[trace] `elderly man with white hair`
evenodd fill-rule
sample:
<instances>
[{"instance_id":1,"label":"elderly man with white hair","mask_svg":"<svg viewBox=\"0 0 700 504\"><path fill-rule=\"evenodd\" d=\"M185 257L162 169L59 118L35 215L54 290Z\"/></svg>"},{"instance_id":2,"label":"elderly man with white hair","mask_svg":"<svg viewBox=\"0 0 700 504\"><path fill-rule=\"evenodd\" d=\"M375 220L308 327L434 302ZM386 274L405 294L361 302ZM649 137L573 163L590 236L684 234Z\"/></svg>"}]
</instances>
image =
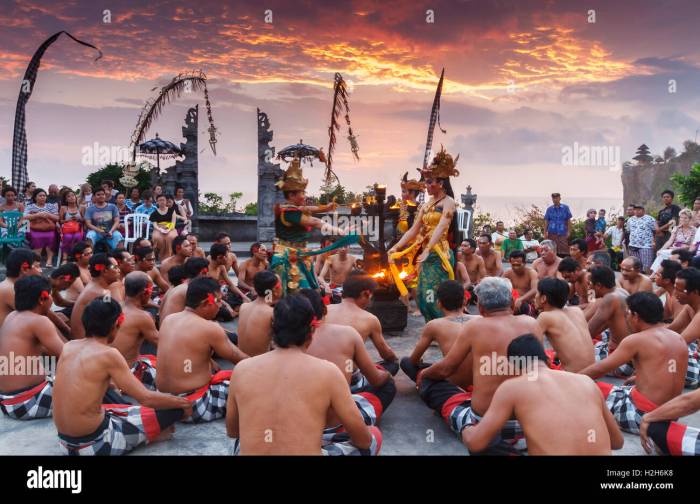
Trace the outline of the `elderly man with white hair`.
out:
<instances>
[{"instance_id":1,"label":"elderly man with white hair","mask_svg":"<svg viewBox=\"0 0 700 504\"><path fill-rule=\"evenodd\" d=\"M416 382L421 397L427 405L439 413L459 437L466 426L477 424L488 409L496 389L502 382L517 375L509 364L507 350L509 343L518 336L531 333L542 343L544 336L535 318L524 315L513 315L514 302L512 285L509 280L499 277L488 277L481 281L476 290L479 311L482 316L463 324L460 334L449 352L441 361L421 370L404 370ZM526 448L523 433L517 421L509 420L498 437L494 438L486 451L490 453L522 453ZM463 390L446 380L466 361L471 366L473 383L471 390Z\"/></svg>"}]
</instances>

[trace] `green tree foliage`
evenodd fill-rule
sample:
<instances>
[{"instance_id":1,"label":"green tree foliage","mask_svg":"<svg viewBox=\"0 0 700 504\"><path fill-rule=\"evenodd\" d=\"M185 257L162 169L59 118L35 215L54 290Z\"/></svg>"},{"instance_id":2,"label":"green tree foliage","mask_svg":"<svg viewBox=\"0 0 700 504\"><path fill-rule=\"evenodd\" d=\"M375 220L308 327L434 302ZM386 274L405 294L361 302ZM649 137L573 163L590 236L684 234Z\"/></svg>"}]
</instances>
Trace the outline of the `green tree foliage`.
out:
<instances>
[{"instance_id":1,"label":"green tree foliage","mask_svg":"<svg viewBox=\"0 0 700 504\"><path fill-rule=\"evenodd\" d=\"M118 180L123 176L123 164L115 164L109 164L98 170L89 174L86 180L94 190L101 185L102 180L111 180L115 183L115 188L121 192L125 192L125 189ZM137 187L142 191L146 189L150 189L150 173L141 169L135 177L138 182Z\"/></svg>"},{"instance_id":2,"label":"green tree foliage","mask_svg":"<svg viewBox=\"0 0 700 504\"><path fill-rule=\"evenodd\" d=\"M199 208L199 213L205 215L223 215L239 212L236 208L238 201L242 196L242 192L229 193L229 202L225 204L222 196L216 193L209 192L204 194L204 201L202 201L200 197ZM255 209L257 216L257 203Z\"/></svg>"},{"instance_id":3,"label":"green tree foliage","mask_svg":"<svg viewBox=\"0 0 700 504\"><path fill-rule=\"evenodd\" d=\"M245 206L244 211L245 215L252 216L257 216L258 214L258 201L249 203Z\"/></svg>"},{"instance_id":4,"label":"green tree foliage","mask_svg":"<svg viewBox=\"0 0 700 504\"><path fill-rule=\"evenodd\" d=\"M670 177L676 191L676 195L681 203L686 206L692 208L695 198L700 196L700 163L695 163L691 168L688 175L684 175L681 173L675 173Z\"/></svg>"},{"instance_id":5,"label":"green tree foliage","mask_svg":"<svg viewBox=\"0 0 700 504\"><path fill-rule=\"evenodd\" d=\"M515 222L515 227L519 236L527 229L532 230L534 239L541 240L544 235L545 222L543 211L538 206L533 204L528 208L517 208L517 216Z\"/></svg>"}]
</instances>

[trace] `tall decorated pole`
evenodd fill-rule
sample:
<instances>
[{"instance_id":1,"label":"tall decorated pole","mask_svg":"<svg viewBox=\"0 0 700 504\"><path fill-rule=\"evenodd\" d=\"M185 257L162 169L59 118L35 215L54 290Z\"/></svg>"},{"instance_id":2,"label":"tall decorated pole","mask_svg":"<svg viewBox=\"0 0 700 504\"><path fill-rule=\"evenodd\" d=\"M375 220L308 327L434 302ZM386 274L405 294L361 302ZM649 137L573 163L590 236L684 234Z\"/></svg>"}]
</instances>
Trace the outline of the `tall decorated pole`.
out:
<instances>
[{"instance_id":1,"label":"tall decorated pole","mask_svg":"<svg viewBox=\"0 0 700 504\"><path fill-rule=\"evenodd\" d=\"M78 39L66 31L59 31L44 41L35 52L25 72L21 85L17 102L14 125L12 155L12 184L19 191L23 191L28 180L27 163L27 139L25 125L26 120L25 107L33 91L42 58L46 50L63 34L82 45L95 49L99 54L95 61L99 60L102 56L102 52L96 46Z\"/></svg>"},{"instance_id":2,"label":"tall decorated pole","mask_svg":"<svg viewBox=\"0 0 700 504\"><path fill-rule=\"evenodd\" d=\"M444 77L444 69L443 67L436 91L430 115L423 164L423 170L427 169L431 154L432 148L435 125L437 124L443 134L447 134L446 130L442 129L440 122L440 103ZM424 203L424 192L421 192L418 197L420 203ZM421 181L423 180L423 176L421 176Z\"/></svg>"},{"instance_id":3,"label":"tall decorated pole","mask_svg":"<svg viewBox=\"0 0 700 504\"><path fill-rule=\"evenodd\" d=\"M324 178L326 184L330 183L332 177L339 183L339 179L332 169L333 154L336 142L336 131L340 131L340 117L343 111L346 111L344 116L348 129L348 134L347 138L350 144L352 155L359 162L359 146L357 142L357 138L354 134L351 126L347 84L340 73L335 73L333 101L331 115L331 122L328 130L329 136L328 155L324 156L321 150L320 160L326 164L326 168Z\"/></svg>"}]
</instances>

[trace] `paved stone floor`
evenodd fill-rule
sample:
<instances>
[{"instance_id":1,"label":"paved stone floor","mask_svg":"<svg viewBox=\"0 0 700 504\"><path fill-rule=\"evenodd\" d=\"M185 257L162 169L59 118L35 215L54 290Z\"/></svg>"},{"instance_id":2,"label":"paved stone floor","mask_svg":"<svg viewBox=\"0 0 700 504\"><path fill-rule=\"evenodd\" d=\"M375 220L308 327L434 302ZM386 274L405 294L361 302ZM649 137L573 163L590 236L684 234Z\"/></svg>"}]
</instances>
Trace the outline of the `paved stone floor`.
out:
<instances>
[{"instance_id":1,"label":"paved stone floor","mask_svg":"<svg viewBox=\"0 0 700 504\"><path fill-rule=\"evenodd\" d=\"M400 371L396 377L397 395L381 421L380 426L384 437L382 455L466 455L467 451L439 417L426 407L417 394L413 382ZM179 424L172 440L137 449L133 455L225 455L231 453L231 443L225 432L224 420L206 424L195 425ZM54 424L50 419L21 422L12 420L0 415L0 455L60 455ZM409 355L418 338L423 325L422 318L409 316L409 324L402 334L387 335L387 340L399 356ZM614 455L644 455L638 436L625 434L625 446ZM440 354L437 348L431 346L424 360L430 361L440 359ZM700 412L681 420L685 423L700 427ZM368 347L374 358L378 360L378 356L370 342ZM228 329L235 329L235 322L226 325ZM621 380L609 379L616 384Z\"/></svg>"}]
</instances>

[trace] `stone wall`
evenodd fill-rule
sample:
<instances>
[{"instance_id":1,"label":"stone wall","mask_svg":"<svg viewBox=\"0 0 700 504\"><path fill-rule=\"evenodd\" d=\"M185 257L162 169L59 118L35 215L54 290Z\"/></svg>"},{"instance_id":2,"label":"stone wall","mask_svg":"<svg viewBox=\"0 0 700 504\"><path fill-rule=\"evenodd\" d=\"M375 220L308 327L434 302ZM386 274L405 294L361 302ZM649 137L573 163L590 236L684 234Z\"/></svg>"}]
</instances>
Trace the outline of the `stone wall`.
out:
<instances>
[{"instance_id":1,"label":"stone wall","mask_svg":"<svg viewBox=\"0 0 700 504\"><path fill-rule=\"evenodd\" d=\"M232 214L228 215L203 215L198 218L198 223L199 229L198 236L200 241L208 242L213 241L218 233L225 232L231 236L232 241L241 242L253 242L257 241L257 217L240 214Z\"/></svg>"}]
</instances>

